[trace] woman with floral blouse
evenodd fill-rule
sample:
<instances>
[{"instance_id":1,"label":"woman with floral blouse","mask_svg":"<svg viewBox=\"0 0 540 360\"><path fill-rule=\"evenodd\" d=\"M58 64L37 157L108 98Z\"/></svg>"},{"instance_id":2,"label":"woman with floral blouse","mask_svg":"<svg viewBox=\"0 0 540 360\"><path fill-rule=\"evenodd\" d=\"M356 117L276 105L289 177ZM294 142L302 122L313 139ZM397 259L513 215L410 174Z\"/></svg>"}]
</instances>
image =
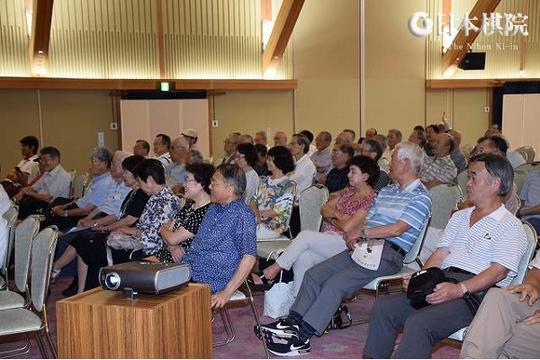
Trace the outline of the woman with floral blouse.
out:
<instances>
[{"instance_id":1,"label":"woman with floral blouse","mask_svg":"<svg viewBox=\"0 0 540 360\"><path fill-rule=\"evenodd\" d=\"M296 183L286 175L295 170L294 160L290 152L286 147L280 146L275 146L268 151L267 158L267 166L272 175L262 178L256 192L253 200L250 205L256 216L257 220L257 239L270 239L280 237L282 232L286 231L288 227L288 222L291 214L295 193Z\"/></svg>"},{"instance_id":2,"label":"woman with floral blouse","mask_svg":"<svg viewBox=\"0 0 540 360\"><path fill-rule=\"evenodd\" d=\"M115 263L124 262L131 260L141 259L155 254L163 247L163 240L159 232L161 226L174 219L174 215L181 209L180 199L165 185L165 178L164 169L160 161L153 159L147 159L142 162L134 169L134 173L137 177L141 189L150 197L138 222L136 227L122 227L116 230L109 235L109 241L116 235L127 235L134 243L138 244L137 249L113 250L113 258Z\"/></svg>"}]
</instances>

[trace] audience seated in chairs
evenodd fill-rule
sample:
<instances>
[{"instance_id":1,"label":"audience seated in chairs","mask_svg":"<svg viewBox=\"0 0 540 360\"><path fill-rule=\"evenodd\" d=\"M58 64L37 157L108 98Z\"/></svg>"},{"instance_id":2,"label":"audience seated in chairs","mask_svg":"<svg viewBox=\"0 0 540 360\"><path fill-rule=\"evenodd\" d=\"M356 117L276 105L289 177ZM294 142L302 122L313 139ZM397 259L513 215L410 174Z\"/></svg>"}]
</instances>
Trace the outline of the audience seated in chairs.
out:
<instances>
[{"instance_id":1,"label":"audience seated in chairs","mask_svg":"<svg viewBox=\"0 0 540 360\"><path fill-rule=\"evenodd\" d=\"M132 260L139 260L156 254L163 247L163 240L159 232L162 226L174 219L174 215L180 210L180 200L165 183L165 176L163 167L157 159L146 159L137 165L134 170L134 174L137 178L140 187L146 194L150 196L140 217L135 227L124 226L117 229L109 235L108 243L109 245L114 241L116 244L111 251L114 263L120 263Z\"/></svg>"},{"instance_id":2,"label":"audience seated in chairs","mask_svg":"<svg viewBox=\"0 0 540 360\"><path fill-rule=\"evenodd\" d=\"M373 159L378 163L381 157L383 152L382 148L378 142L372 139L363 139L360 145L359 151L361 155L367 156ZM376 178L375 182L372 186L375 192L377 193L389 183L390 179L388 173L379 168L378 173L375 177Z\"/></svg>"},{"instance_id":3,"label":"audience seated in chairs","mask_svg":"<svg viewBox=\"0 0 540 360\"><path fill-rule=\"evenodd\" d=\"M101 206L95 208L85 217L77 222L77 226L59 237L56 248L56 260L53 265L53 272L57 277L58 270L66 269L61 273L64 275L75 275L75 268L69 264L75 264L76 254L75 248L70 245L73 238L78 235L80 231L86 232L97 226L103 226L108 225L116 221L120 216L121 207L122 203L131 189L123 183L123 177L124 171L122 167L123 160L129 156L128 152L116 151L113 157L111 165L111 176L113 180L109 185L105 198ZM76 278L64 294L72 294L76 292L78 286ZM74 210L67 210L69 217L69 212Z\"/></svg>"},{"instance_id":4,"label":"audience seated in chairs","mask_svg":"<svg viewBox=\"0 0 540 360\"><path fill-rule=\"evenodd\" d=\"M485 154L471 158L469 168L469 199L475 206L455 213L449 221L443 237L436 250L427 261L424 268L437 267L443 269L447 278L454 279L457 283L443 282L436 285L433 293L427 295L426 300L430 305L420 309L414 309L405 293L380 297L376 302L370 319L367 342L363 353L370 358L390 358L399 327L404 327L398 350L393 355L398 358L430 358L433 346L458 330L469 325L474 315L467 299L471 296L479 302L491 286L508 286L516 274L521 259L527 247L526 236L520 221L502 205L502 199L512 188L513 171L509 162L501 155ZM403 283L407 286L410 276L405 276Z\"/></svg>"},{"instance_id":5,"label":"audience seated in chairs","mask_svg":"<svg viewBox=\"0 0 540 360\"><path fill-rule=\"evenodd\" d=\"M324 185L327 187L330 194L334 193L343 189L347 186L349 180L348 180L347 176L349 172L349 165L350 161L354 155L354 151L352 147L348 145L341 145L335 144L332 153L332 168L324 179Z\"/></svg>"},{"instance_id":6,"label":"audience seated in chairs","mask_svg":"<svg viewBox=\"0 0 540 360\"><path fill-rule=\"evenodd\" d=\"M138 155L144 157L148 157L150 149L150 145L146 140L138 139L140 140L136 140L135 144L133 147L132 152L133 150L133 155Z\"/></svg>"},{"instance_id":7,"label":"audience seated in chairs","mask_svg":"<svg viewBox=\"0 0 540 360\"><path fill-rule=\"evenodd\" d=\"M250 206L255 214L257 222L257 239L268 239L280 237L282 233L286 231L288 226L288 221L291 215L294 198L295 183L286 175L294 170L295 166L294 161L288 149L282 146L275 146L268 151L267 160L268 169L271 173L270 176L262 178Z\"/></svg>"},{"instance_id":8,"label":"audience seated in chairs","mask_svg":"<svg viewBox=\"0 0 540 360\"><path fill-rule=\"evenodd\" d=\"M189 156L188 149L189 151L189 142L182 136L174 139L171 145L170 151L171 163L165 166L165 173L166 183L175 194L181 194L183 191L183 187L186 175L186 166Z\"/></svg>"},{"instance_id":9,"label":"audience seated in chairs","mask_svg":"<svg viewBox=\"0 0 540 360\"><path fill-rule=\"evenodd\" d=\"M535 229L538 235L540 232L540 170L533 171L528 174L521 192L522 206L517 214L530 223Z\"/></svg>"},{"instance_id":10,"label":"audience seated in chairs","mask_svg":"<svg viewBox=\"0 0 540 360\"><path fill-rule=\"evenodd\" d=\"M310 141L304 134L294 134L289 145L289 149L295 161L295 167L294 172L291 176L291 179L295 181L297 185L297 194L299 194L313 184L313 180L316 172L315 167L309 156L309 151Z\"/></svg>"},{"instance_id":11,"label":"audience seated in chairs","mask_svg":"<svg viewBox=\"0 0 540 360\"><path fill-rule=\"evenodd\" d=\"M169 136L165 134L157 134L153 142L153 149L155 157L158 160L165 166L166 166L172 162L170 154L171 140Z\"/></svg>"},{"instance_id":12,"label":"audience seated in chairs","mask_svg":"<svg viewBox=\"0 0 540 360\"><path fill-rule=\"evenodd\" d=\"M425 157L421 175L422 182L429 188L445 183L449 183L453 182L457 175L457 169L450 155L454 149L454 145L452 137L449 134L443 133L432 135L431 147L433 152L433 157Z\"/></svg>"},{"instance_id":13,"label":"audience seated in chairs","mask_svg":"<svg viewBox=\"0 0 540 360\"><path fill-rule=\"evenodd\" d=\"M250 272L255 263L256 249L256 223L253 213L242 199L246 184L245 174L237 165L220 165L212 177L211 186L211 198L213 203L209 208L188 252L181 261L190 265L192 272L192 281L209 284L212 292L212 307L218 308L224 306L230 299L235 290L242 284Z\"/></svg>"},{"instance_id":14,"label":"audience seated in chairs","mask_svg":"<svg viewBox=\"0 0 540 360\"><path fill-rule=\"evenodd\" d=\"M1 184L10 198L16 195L20 190L22 188L30 185L35 178L39 176L39 158L37 154L39 147L39 142L37 138L33 136L26 136L19 141L21 145L21 153L23 158L13 169L8 172L6 180L2 181Z\"/></svg>"},{"instance_id":15,"label":"audience seated in chairs","mask_svg":"<svg viewBox=\"0 0 540 360\"><path fill-rule=\"evenodd\" d=\"M106 250L106 241L108 236L112 231L125 226L132 227L139 219L148 200L149 196L140 189L137 181L133 173L135 167L145 159L142 156L134 155L126 158L122 161L123 175L124 184L131 189L123 201L120 209L120 213L117 221L110 223L103 218L98 220L86 231L81 231L75 234L71 241L70 246L77 252L77 263L78 293L98 286L98 275L100 267L107 265ZM59 269L55 269L52 276L59 274Z\"/></svg>"},{"instance_id":16,"label":"audience seated in chairs","mask_svg":"<svg viewBox=\"0 0 540 360\"><path fill-rule=\"evenodd\" d=\"M92 177L90 184L87 187L83 197L73 200L65 198L57 198L50 204L50 210L46 215L46 221L42 226L56 225L60 231L65 231L70 229L76 225L78 221L86 216L97 207L101 207L105 204L106 196L114 182L110 171L113 154L107 148L99 147L93 150L89 159L89 172Z\"/></svg>"},{"instance_id":17,"label":"audience seated in chairs","mask_svg":"<svg viewBox=\"0 0 540 360\"><path fill-rule=\"evenodd\" d=\"M419 175L425 154L416 144L406 142L397 145L392 155L391 166L391 176L397 182L381 190L368 214L365 227L359 232L346 237L348 249L308 270L304 277L299 293L286 318L261 327L269 351L279 356L288 356L311 351L310 339L314 334L322 335L342 300L353 295L356 291L377 277L396 273L402 268L404 255L409 251L417 239L431 212L431 201L426 189L419 179ZM358 264L351 256L353 249L360 258L369 253L378 254L373 260L381 262L371 270ZM375 239L387 239L379 242Z\"/></svg>"},{"instance_id":18,"label":"audience seated in chairs","mask_svg":"<svg viewBox=\"0 0 540 360\"><path fill-rule=\"evenodd\" d=\"M470 156L487 153L495 154L506 157L508 146L506 140L499 136L495 135L488 137L482 137L478 139L477 143ZM514 182L511 189L502 200L506 208L511 212L515 213L519 207L517 192L517 188ZM472 206L470 201L466 200L458 205L458 209L463 209Z\"/></svg>"},{"instance_id":19,"label":"audience seated in chairs","mask_svg":"<svg viewBox=\"0 0 540 360\"><path fill-rule=\"evenodd\" d=\"M454 147L450 155L457 169L458 174L465 170L467 166L467 161L463 153L460 148L461 144L462 137L460 133L453 129L446 131L452 138L454 142Z\"/></svg>"},{"instance_id":20,"label":"audience seated in chairs","mask_svg":"<svg viewBox=\"0 0 540 360\"><path fill-rule=\"evenodd\" d=\"M461 358L489 358L493 359L502 358L540 358L540 304L539 300L540 288L540 249L531 263L531 267L523 283L507 289L491 289L487 294L467 331L461 350Z\"/></svg>"},{"instance_id":21,"label":"audience seated in chairs","mask_svg":"<svg viewBox=\"0 0 540 360\"><path fill-rule=\"evenodd\" d=\"M316 147L316 151L311 155L311 159L316 169L315 182L324 183L324 179L330 170L332 166L332 147L331 149L332 136L329 132L325 131L321 131L317 136L315 140Z\"/></svg>"},{"instance_id":22,"label":"audience seated in chairs","mask_svg":"<svg viewBox=\"0 0 540 360\"><path fill-rule=\"evenodd\" d=\"M175 214L174 220L168 222L161 226L159 232L164 241L161 249L155 254L155 258L161 262L166 263L178 263L188 251L203 219L211 203L210 192L210 183L215 170L214 166L210 164L193 164L186 167L187 172L184 197L187 201L183 208Z\"/></svg>"},{"instance_id":23,"label":"audience seated in chairs","mask_svg":"<svg viewBox=\"0 0 540 360\"><path fill-rule=\"evenodd\" d=\"M281 255L274 264L267 268L261 273L253 275L253 282L257 285L264 285L269 288L282 269L290 270L293 266L294 271L295 297L300 289L305 272L317 264L347 249L344 237L345 233L353 234L358 233L363 226L366 216L374 201L376 195L372 188L378 174L378 166L374 160L365 156L355 156L351 162L349 176L349 186L337 193L324 204L320 210L324 220L322 232L305 230L299 233L289 246Z\"/></svg>"},{"instance_id":24,"label":"audience seated in chairs","mask_svg":"<svg viewBox=\"0 0 540 360\"><path fill-rule=\"evenodd\" d=\"M253 168L256 164L257 160L257 153L255 149L255 146L249 143L245 143L243 144L239 144L236 151L236 157L235 162L244 172L246 176L246 189L244 193L244 201L249 205L253 198L259 185L260 180L258 174Z\"/></svg>"},{"instance_id":25,"label":"audience seated in chairs","mask_svg":"<svg viewBox=\"0 0 540 360\"><path fill-rule=\"evenodd\" d=\"M266 162L267 155L268 149L265 145L259 144L255 144L255 149L257 153L257 161L255 165L254 167L253 165L254 170L257 172L258 176L268 176L269 174L268 168Z\"/></svg>"},{"instance_id":26,"label":"audience seated in chairs","mask_svg":"<svg viewBox=\"0 0 540 360\"><path fill-rule=\"evenodd\" d=\"M39 180L32 185L21 189L14 198L20 204L19 213L19 219L23 219L32 214L45 214L50 203L55 199L59 197L68 198L70 193L71 175L60 165L60 152L55 147L45 147L40 150L40 159L42 174Z\"/></svg>"}]
</instances>

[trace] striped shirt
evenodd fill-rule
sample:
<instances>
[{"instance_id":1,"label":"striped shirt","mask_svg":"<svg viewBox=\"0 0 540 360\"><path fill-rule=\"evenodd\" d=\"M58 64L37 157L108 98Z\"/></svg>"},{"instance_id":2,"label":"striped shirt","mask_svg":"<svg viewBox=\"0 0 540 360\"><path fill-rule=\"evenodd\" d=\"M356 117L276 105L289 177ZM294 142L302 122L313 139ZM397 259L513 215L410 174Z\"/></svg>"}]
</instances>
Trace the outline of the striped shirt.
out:
<instances>
[{"instance_id":1,"label":"striped shirt","mask_svg":"<svg viewBox=\"0 0 540 360\"><path fill-rule=\"evenodd\" d=\"M417 179L403 189L397 184L392 184L385 187L380 191L374 203L367 216L366 228L388 225L395 223L400 220L408 224L410 227L407 231L396 237L387 238L387 240L408 252L414 244L417 239L422 228L431 213L431 199L424 185Z\"/></svg>"},{"instance_id":2,"label":"striped shirt","mask_svg":"<svg viewBox=\"0 0 540 360\"><path fill-rule=\"evenodd\" d=\"M422 181L426 182L429 181L436 180L440 181L444 183L448 183L453 182L457 175L457 169L450 155L442 157L435 157L431 158L426 156L424 159L421 176Z\"/></svg>"},{"instance_id":3,"label":"striped shirt","mask_svg":"<svg viewBox=\"0 0 540 360\"><path fill-rule=\"evenodd\" d=\"M492 263L498 263L509 270L508 275L496 284L501 287L508 286L516 275L521 258L524 254L527 246L526 235L523 229L521 222L502 205L498 209L478 221L470 228L470 217L475 207L467 208L457 212L452 216L446 228L442 239L438 247L445 247L449 249L450 253L442 262L441 268L456 267L477 274L489 268Z\"/></svg>"}]
</instances>

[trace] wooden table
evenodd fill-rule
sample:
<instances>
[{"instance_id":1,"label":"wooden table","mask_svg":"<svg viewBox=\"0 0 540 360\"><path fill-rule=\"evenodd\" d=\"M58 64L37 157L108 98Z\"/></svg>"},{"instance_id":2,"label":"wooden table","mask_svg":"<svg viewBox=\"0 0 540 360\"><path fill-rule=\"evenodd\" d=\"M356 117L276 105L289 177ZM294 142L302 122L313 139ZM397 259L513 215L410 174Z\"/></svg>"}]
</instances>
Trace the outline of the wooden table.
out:
<instances>
[{"instance_id":1,"label":"wooden table","mask_svg":"<svg viewBox=\"0 0 540 360\"><path fill-rule=\"evenodd\" d=\"M128 300L122 292L105 290L97 288L60 301L56 302L57 320L57 332L58 354L60 358L212 358L212 331L209 286L200 284L189 284L189 286L159 296L140 294L133 300Z\"/></svg>"}]
</instances>

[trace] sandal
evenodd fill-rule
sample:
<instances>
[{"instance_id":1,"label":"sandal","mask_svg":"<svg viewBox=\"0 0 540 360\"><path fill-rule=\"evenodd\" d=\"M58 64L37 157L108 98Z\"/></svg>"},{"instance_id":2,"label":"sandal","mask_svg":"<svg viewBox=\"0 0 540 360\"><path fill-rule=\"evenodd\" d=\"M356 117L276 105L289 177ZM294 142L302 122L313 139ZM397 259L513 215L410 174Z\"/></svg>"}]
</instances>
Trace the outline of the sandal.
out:
<instances>
[{"instance_id":1,"label":"sandal","mask_svg":"<svg viewBox=\"0 0 540 360\"><path fill-rule=\"evenodd\" d=\"M247 281L251 287L255 290L257 290L264 291L269 290L273 287L274 283L274 279L267 279L262 271L257 273L252 273L250 277L248 277ZM255 275L259 277L259 278L262 282L262 284L256 284L253 278L253 275Z\"/></svg>"}]
</instances>

